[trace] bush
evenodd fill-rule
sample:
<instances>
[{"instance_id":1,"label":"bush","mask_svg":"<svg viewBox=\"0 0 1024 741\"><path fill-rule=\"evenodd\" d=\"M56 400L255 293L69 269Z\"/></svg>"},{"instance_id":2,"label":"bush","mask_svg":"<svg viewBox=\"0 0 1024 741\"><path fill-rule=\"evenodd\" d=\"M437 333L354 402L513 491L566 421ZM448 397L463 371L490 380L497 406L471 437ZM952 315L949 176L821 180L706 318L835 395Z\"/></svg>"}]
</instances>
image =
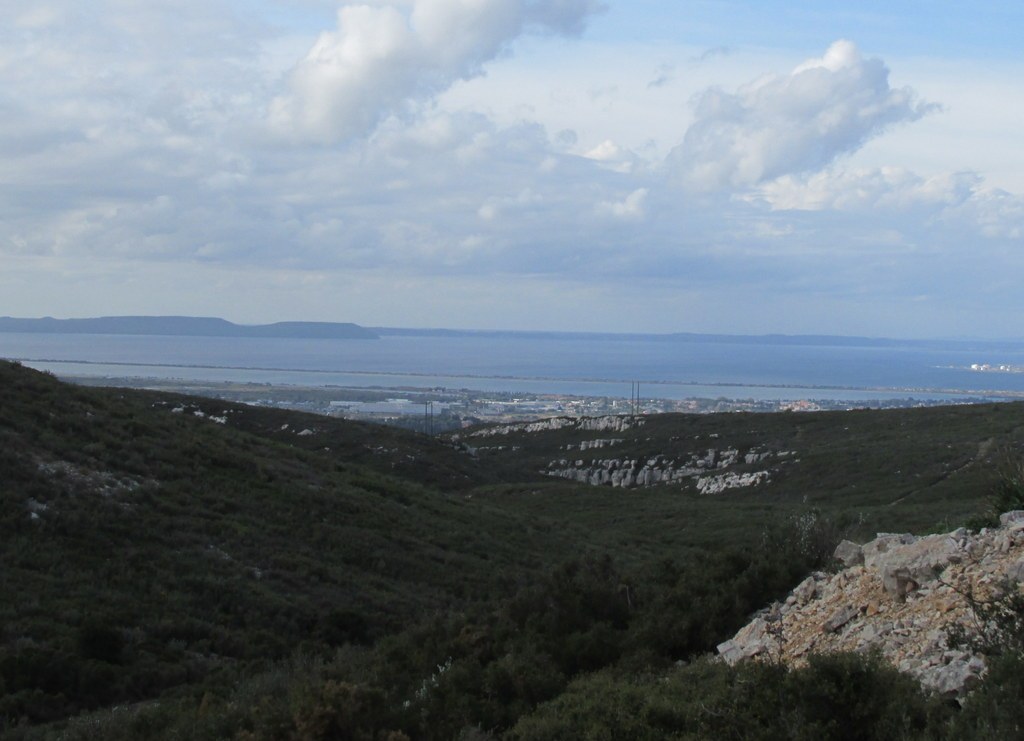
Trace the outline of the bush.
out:
<instances>
[{"instance_id":1,"label":"bush","mask_svg":"<svg viewBox=\"0 0 1024 741\"><path fill-rule=\"evenodd\" d=\"M873 657L848 654L815 657L806 668L791 670L782 665L751 662L732 668L718 662L702 661L664 676L617 678L606 672L575 681L564 694L520 720L508 735L523 741L545 741L566 738L597 739L719 739L802 739L877 740L932 738L945 724L949 712L937 701L924 694L916 682Z\"/></svg>"},{"instance_id":2,"label":"bush","mask_svg":"<svg viewBox=\"0 0 1024 741\"><path fill-rule=\"evenodd\" d=\"M877 657L853 654L813 655L806 668L790 672L787 678L786 701L788 724L796 738L851 740L929 738L933 715L941 715L939 704L924 693L915 679L899 672Z\"/></svg>"},{"instance_id":3,"label":"bush","mask_svg":"<svg viewBox=\"0 0 1024 741\"><path fill-rule=\"evenodd\" d=\"M1024 509L1024 460L1018 455L1007 451L1003 456L998 471L999 477L990 500L998 522L998 515L1008 511Z\"/></svg>"},{"instance_id":4,"label":"bush","mask_svg":"<svg viewBox=\"0 0 1024 741\"><path fill-rule=\"evenodd\" d=\"M814 569L824 566L830 559L838 538L838 532L829 519L811 511L782 523L765 529L759 542L748 551L730 550L697 554L683 563L663 562L649 578L634 636L636 647L671 660L685 659L713 650L718 643L728 638L747 622L751 613L785 594Z\"/></svg>"},{"instance_id":5,"label":"bush","mask_svg":"<svg viewBox=\"0 0 1024 741\"><path fill-rule=\"evenodd\" d=\"M952 722L948 739L989 739L993 740L1016 739L1024 737L1024 657L1018 652L997 657L989 661L989 670L984 682L968 696L961 711Z\"/></svg>"},{"instance_id":6,"label":"bush","mask_svg":"<svg viewBox=\"0 0 1024 741\"><path fill-rule=\"evenodd\" d=\"M991 490L987 499L987 508L983 514L972 519L966 525L973 529L998 526L1000 515L1005 512L1024 509L1024 460L1018 452L1008 449L999 454L999 462L996 468L996 480L991 486Z\"/></svg>"},{"instance_id":7,"label":"bush","mask_svg":"<svg viewBox=\"0 0 1024 741\"><path fill-rule=\"evenodd\" d=\"M385 715L385 696L380 690L329 680L321 686L318 693L307 700L295 713L295 732L292 737L300 741L314 741L320 739L350 739L354 741L377 741L381 739L408 739L404 735L386 730L383 726Z\"/></svg>"},{"instance_id":8,"label":"bush","mask_svg":"<svg viewBox=\"0 0 1024 741\"><path fill-rule=\"evenodd\" d=\"M78 650L83 658L96 660L114 664L118 663L121 659L124 647L123 636L119 630L102 621L92 620L83 625L78 632Z\"/></svg>"}]
</instances>

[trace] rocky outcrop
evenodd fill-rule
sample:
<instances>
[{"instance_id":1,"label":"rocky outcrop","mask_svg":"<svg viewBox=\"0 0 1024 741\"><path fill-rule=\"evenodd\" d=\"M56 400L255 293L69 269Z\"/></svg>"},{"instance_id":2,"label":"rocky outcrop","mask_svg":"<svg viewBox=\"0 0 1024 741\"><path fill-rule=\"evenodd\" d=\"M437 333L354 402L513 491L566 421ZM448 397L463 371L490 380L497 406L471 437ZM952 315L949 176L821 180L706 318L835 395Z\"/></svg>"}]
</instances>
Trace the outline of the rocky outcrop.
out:
<instances>
[{"instance_id":1,"label":"rocky outcrop","mask_svg":"<svg viewBox=\"0 0 1024 741\"><path fill-rule=\"evenodd\" d=\"M730 489L743 488L760 485L769 481L769 471L758 471L738 474L732 472L715 476L701 477L697 479L696 486L699 493L711 495L721 493Z\"/></svg>"},{"instance_id":2,"label":"rocky outcrop","mask_svg":"<svg viewBox=\"0 0 1024 741\"><path fill-rule=\"evenodd\" d=\"M685 469L675 468L673 462L665 461L661 455L648 459L597 459L589 461L580 460L572 461L564 459L551 462L543 473L550 476L554 476L592 485L606 485L625 488L638 487L681 482L698 471Z\"/></svg>"},{"instance_id":3,"label":"rocky outcrop","mask_svg":"<svg viewBox=\"0 0 1024 741\"><path fill-rule=\"evenodd\" d=\"M35 522L44 522L51 517L59 516L65 497L99 496L124 510L130 510L133 506L137 493L143 490L154 490L159 486L156 481L89 468L78 463L60 460L37 460L36 464L38 472L47 478L49 486L24 502L24 506L29 520Z\"/></svg>"},{"instance_id":4,"label":"rocky outcrop","mask_svg":"<svg viewBox=\"0 0 1024 741\"><path fill-rule=\"evenodd\" d=\"M578 445L570 444L566 446L566 450L577 449L582 452L587 450L604 448L620 444L625 441L621 438L600 438L596 439L581 441Z\"/></svg>"},{"instance_id":5,"label":"rocky outcrop","mask_svg":"<svg viewBox=\"0 0 1024 741\"><path fill-rule=\"evenodd\" d=\"M584 431L619 432L642 426L645 422L644 418L640 417L616 415L608 415L597 417L556 417L530 422L491 426L469 432L467 437L489 437L523 432L532 433L565 429L572 429Z\"/></svg>"},{"instance_id":6,"label":"rocky outcrop","mask_svg":"<svg viewBox=\"0 0 1024 741\"><path fill-rule=\"evenodd\" d=\"M699 492L705 494L717 494L734 488L754 486L769 482L768 470L752 472L742 471L706 476L711 471L724 471L734 466L742 466L767 460L776 455L770 451L752 449L743 454L736 448L710 449L674 457L664 454L659 454L646 458L614 458L585 460L579 459L574 461L566 459L551 461L542 473L583 483L626 488L678 483L694 479ZM580 444L582 450L584 444L596 442L615 444L622 440L614 439L607 441L586 441Z\"/></svg>"},{"instance_id":7,"label":"rocky outcrop","mask_svg":"<svg viewBox=\"0 0 1024 741\"><path fill-rule=\"evenodd\" d=\"M215 423L225 425L228 421L228 416L232 410L224 410L221 415L216 415L206 412L196 404L187 404L183 403L171 407L169 411L173 414L190 414L196 418L207 419ZM168 407L170 402L160 402L153 403L155 408Z\"/></svg>"},{"instance_id":8,"label":"rocky outcrop","mask_svg":"<svg viewBox=\"0 0 1024 741\"><path fill-rule=\"evenodd\" d=\"M107 498L130 494L153 482L126 475L118 475L111 472L92 469L72 462L58 460L56 461L39 461L37 465L38 471L49 478L54 492L58 491L70 494L97 494ZM44 504L36 512L48 509Z\"/></svg>"},{"instance_id":9,"label":"rocky outcrop","mask_svg":"<svg viewBox=\"0 0 1024 741\"><path fill-rule=\"evenodd\" d=\"M947 698L961 698L982 679L986 669L984 658L950 644L949 631L956 625L970 633L976 626L968 595L985 600L1004 588L1019 588L1024 574L1024 511L1004 514L1000 528L973 533L963 528L947 534L918 537L907 534L882 534L862 546L844 540L836 550L836 557L847 567L832 576L818 571L795 588L784 602L774 604L717 649L727 663L758 657L799 665L813 652L878 650L895 667L916 677L924 686Z\"/></svg>"}]
</instances>

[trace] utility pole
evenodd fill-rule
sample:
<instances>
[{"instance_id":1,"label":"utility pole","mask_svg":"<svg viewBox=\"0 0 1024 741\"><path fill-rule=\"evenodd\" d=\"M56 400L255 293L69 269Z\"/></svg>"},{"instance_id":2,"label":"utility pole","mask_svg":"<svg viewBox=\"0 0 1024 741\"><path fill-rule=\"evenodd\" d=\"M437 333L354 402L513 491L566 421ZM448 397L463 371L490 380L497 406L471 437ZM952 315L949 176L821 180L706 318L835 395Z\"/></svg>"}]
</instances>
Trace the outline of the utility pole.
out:
<instances>
[{"instance_id":1,"label":"utility pole","mask_svg":"<svg viewBox=\"0 0 1024 741\"><path fill-rule=\"evenodd\" d=\"M631 384L631 389L630 406L632 415L638 415L640 410L640 385L638 381L633 381Z\"/></svg>"}]
</instances>

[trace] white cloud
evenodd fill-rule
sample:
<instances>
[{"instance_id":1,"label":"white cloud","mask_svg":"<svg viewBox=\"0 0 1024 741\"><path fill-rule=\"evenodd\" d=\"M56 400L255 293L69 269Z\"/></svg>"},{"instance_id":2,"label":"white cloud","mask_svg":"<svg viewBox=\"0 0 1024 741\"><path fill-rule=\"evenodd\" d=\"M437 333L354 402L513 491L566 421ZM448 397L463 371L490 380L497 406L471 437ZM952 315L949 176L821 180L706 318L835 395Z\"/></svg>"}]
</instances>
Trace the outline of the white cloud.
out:
<instances>
[{"instance_id":1,"label":"white cloud","mask_svg":"<svg viewBox=\"0 0 1024 741\"><path fill-rule=\"evenodd\" d=\"M714 88L705 91L696 101L695 119L686 132L682 143L670 153L669 164L688 186L701 190L748 187L789 174L816 171L828 165L840 155L852 152L891 125L916 120L932 108L918 100L911 88L893 89L888 82L889 71L880 59L864 59L851 41L837 41L821 59L807 60L785 77L772 76L755 81L733 93Z\"/></svg>"},{"instance_id":2,"label":"white cloud","mask_svg":"<svg viewBox=\"0 0 1024 741\"><path fill-rule=\"evenodd\" d=\"M483 65L498 56L520 35L531 32L576 33L601 6L590 0L408 0L367 5L344 5L338 12L338 29L321 34L309 52L289 75L287 91L270 102L269 124L282 136L327 145L369 133L388 115L400 115L407 106L424 103L456 82L481 75Z\"/></svg>"},{"instance_id":3,"label":"white cloud","mask_svg":"<svg viewBox=\"0 0 1024 741\"><path fill-rule=\"evenodd\" d=\"M960 91L983 67L967 69L956 87L927 87L922 73L893 58L893 67L932 99L996 117L1001 137L978 136L970 126L946 134L941 147L926 146L945 115L907 129L926 132L918 150L940 149L925 167L876 135L927 110L908 89L889 85L885 66L842 44L796 68L800 57L744 47L698 65L695 48L613 43L597 34L583 42L564 43L596 9L593 3L520 0L368 0L342 7L354 17L319 38L310 29L282 64L281 37L226 5L189 0L154 0L141 4L98 0L95 11L67 0L0 30L0 263L12 273L0 275L9 313L227 313L245 322L288 308L296 318L344 318L368 322L495 323L543 326L576 296L582 302L563 326L677 329L706 315L726 330L753 315L769 330L787 331L787 316L824 317L815 307L840 307L858 322L866 296L873 307L899 307L907 295L927 295L952 308L967 293L1000 309L1021 306L1013 280L1024 268L1022 200L969 170L981 149L1007 149L1010 173L1020 172L1012 157L1013 112L1021 77L1011 66L966 105ZM694 125L665 168L710 191L682 196L658 167L693 115ZM277 105L291 142L267 131L267 111ZM707 92L694 112L684 107L689 95L717 82L733 93ZM795 72L740 86L768 68ZM647 87L654 70L667 76L663 84ZM628 285L614 309L606 297ZM1006 99L1007 106L984 108L987 99ZM1005 287L993 289L991 276L1004 276Z\"/></svg>"},{"instance_id":4,"label":"white cloud","mask_svg":"<svg viewBox=\"0 0 1024 741\"><path fill-rule=\"evenodd\" d=\"M492 221L504 215L511 213L520 213L537 206L543 202L543 198L527 186L515 196L507 197L491 197L477 211L479 217L485 221Z\"/></svg>"},{"instance_id":5,"label":"white cloud","mask_svg":"<svg viewBox=\"0 0 1024 741\"><path fill-rule=\"evenodd\" d=\"M281 134L325 143L368 131L376 124L383 110L395 107L415 85L417 52L413 34L404 15L392 7L355 6L342 8L338 13L339 31L322 33L304 59L290 75L288 94L271 102L270 122Z\"/></svg>"},{"instance_id":6,"label":"white cloud","mask_svg":"<svg viewBox=\"0 0 1024 741\"><path fill-rule=\"evenodd\" d=\"M977 175L972 173L943 174L925 179L903 168L884 167L875 169L860 169L836 172L828 170L805 176L787 175L763 185L751 199L763 199L775 210L811 210L871 211L878 208L904 210L918 206L941 208L960 205L973 196L981 181Z\"/></svg>"},{"instance_id":7,"label":"white cloud","mask_svg":"<svg viewBox=\"0 0 1024 741\"><path fill-rule=\"evenodd\" d=\"M632 172L640 163L639 157L633 152L620 146L610 139L606 139L600 144L586 152L583 156L599 163L608 169L625 174Z\"/></svg>"},{"instance_id":8,"label":"white cloud","mask_svg":"<svg viewBox=\"0 0 1024 741\"><path fill-rule=\"evenodd\" d=\"M597 210L599 214L608 215L618 219L631 220L642 220L645 216L645 201L649 192L647 188L638 188L619 201L606 201L601 203Z\"/></svg>"},{"instance_id":9,"label":"white cloud","mask_svg":"<svg viewBox=\"0 0 1024 741\"><path fill-rule=\"evenodd\" d=\"M875 220L899 219L908 231L921 231L934 228L950 229L990 239L1020 239L1024 234L1024 198L987 185L981 176L972 172L942 174L924 177L902 168L887 167L836 172L829 170L807 176L785 176L764 185L747 198L753 202L762 200L776 211L794 210L870 214Z\"/></svg>"}]
</instances>

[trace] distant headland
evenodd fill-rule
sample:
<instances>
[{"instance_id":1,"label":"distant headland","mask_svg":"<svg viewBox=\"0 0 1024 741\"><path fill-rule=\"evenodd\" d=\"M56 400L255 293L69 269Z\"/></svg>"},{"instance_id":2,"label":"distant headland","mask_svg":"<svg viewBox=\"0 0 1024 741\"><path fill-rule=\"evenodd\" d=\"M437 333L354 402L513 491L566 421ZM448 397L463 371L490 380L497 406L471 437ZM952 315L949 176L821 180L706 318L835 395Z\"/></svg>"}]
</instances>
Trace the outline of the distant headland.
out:
<instances>
[{"instance_id":1,"label":"distant headland","mask_svg":"<svg viewBox=\"0 0 1024 741\"><path fill-rule=\"evenodd\" d=\"M240 325L220 318L173 316L116 316L75 319L36 318L32 319L0 317L0 332L70 334L101 334L179 336L319 339L379 339L379 334L352 323L288 321L262 325Z\"/></svg>"},{"instance_id":2,"label":"distant headland","mask_svg":"<svg viewBox=\"0 0 1024 741\"><path fill-rule=\"evenodd\" d=\"M107 317L59 319L50 317L38 318L0 317L0 333L92 334L303 339L378 339L389 337L508 339L568 342L575 341L618 341L786 346L904 348L969 351L1024 351L1024 339L902 339L860 336L764 334L760 335L691 333L687 332L664 333L426 328L363 326L353 323L304 321L287 321L258 325L237 324L221 318L177 316L109 316Z\"/></svg>"}]
</instances>

